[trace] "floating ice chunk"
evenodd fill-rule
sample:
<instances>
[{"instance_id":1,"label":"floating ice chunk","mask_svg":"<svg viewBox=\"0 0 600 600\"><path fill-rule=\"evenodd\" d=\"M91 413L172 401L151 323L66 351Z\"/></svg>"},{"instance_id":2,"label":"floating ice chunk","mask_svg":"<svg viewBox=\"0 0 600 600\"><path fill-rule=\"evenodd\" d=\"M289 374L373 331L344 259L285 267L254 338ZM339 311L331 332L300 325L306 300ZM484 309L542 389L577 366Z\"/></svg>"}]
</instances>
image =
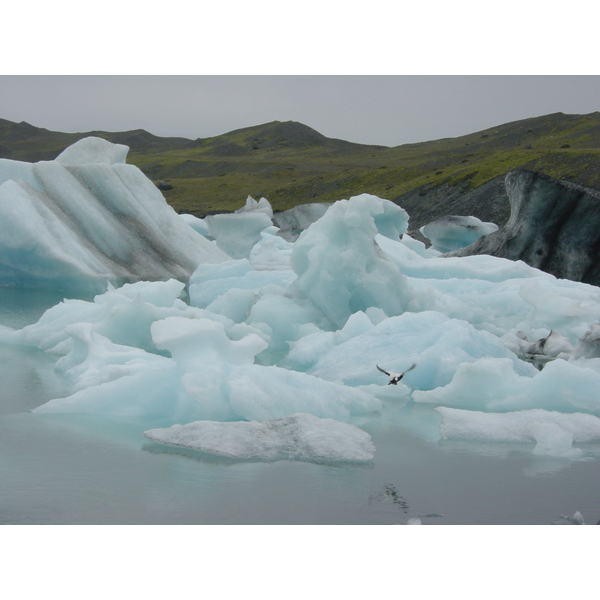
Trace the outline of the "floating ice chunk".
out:
<instances>
[{"instance_id":1,"label":"floating ice chunk","mask_svg":"<svg viewBox=\"0 0 600 600\"><path fill-rule=\"evenodd\" d=\"M296 206L293 208L273 215L273 221L280 229L278 235L290 242L294 242L302 232L308 228L313 223L323 216L331 204L329 203L310 203Z\"/></svg>"},{"instance_id":2,"label":"floating ice chunk","mask_svg":"<svg viewBox=\"0 0 600 600\"><path fill-rule=\"evenodd\" d=\"M544 327L561 331L565 335L565 331L578 325L586 325L600 319L600 290L596 286L565 280L557 280L553 278L540 278L523 283L519 292L522 298L532 307L529 319L531 327Z\"/></svg>"},{"instance_id":3,"label":"floating ice chunk","mask_svg":"<svg viewBox=\"0 0 600 600\"><path fill-rule=\"evenodd\" d=\"M568 339L561 335L556 330L551 330L549 334L541 338L534 342L531 342L523 331L517 331L516 334L510 334L506 337L505 342L506 347L512 350L520 358L534 364L537 368L541 370L545 364L557 358L568 359L574 350Z\"/></svg>"},{"instance_id":4,"label":"floating ice chunk","mask_svg":"<svg viewBox=\"0 0 600 600\"><path fill-rule=\"evenodd\" d=\"M254 364L255 356L267 347L267 342L249 327L235 339L223 323L207 318L189 318L173 316L151 324L152 341L158 349L168 351L171 358L145 352L139 348L119 347L93 332L89 325L80 324L67 328L75 340L70 351L59 366L78 389L69 397L52 400L35 410L40 413L100 414L105 416L144 419L161 419L169 424L199 420L261 420L303 412L311 413L318 417L348 421L352 416L368 414L381 408L381 401L365 391L322 380L307 374Z\"/></svg>"},{"instance_id":5,"label":"floating ice chunk","mask_svg":"<svg viewBox=\"0 0 600 600\"><path fill-rule=\"evenodd\" d=\"M541 371L536 373L534 377L526 377L518 374L514 369L514 363L508 359L490 358L480 358L474 362L460 364L451 382L447 385L435 389L413 392L413 399L417 402L435 403L445 406L475 410L500 412L539 408L564 412L584 412L600 416L600 397L597 391L600 387L600 372L590 367L586 362L558 360L552 361Z\"/></svg>"},{"instance_id":6,"label":"floating ice chunk","mask_svg":"<svg viewBox=\"0 0 600 600\"><path fill-rule=\"evenodd\" d=\"M155 429L144 432L145 436L153 442L165 445L189 449L209 454L247 460L264 460L343 461L360 462L373 460L375 449L369 434L352 425L329 419L320 419L310 414L297 413L289 416L259 421L222 423L207 421L199 421L181 425L175 425L167 429Z\"/></svg>"},{"instance_id":7,"label":"floating ice chunk","mask_svg":"<svg viewBox=\"0 0 600 600\"><path fill-rule=\"evenodd\" d=\"M108 417L121 417L137 419L166 417L170 421L180 415L177 396L174 392L177 379L176 365L171 359L146 352L140 349L112 344L109 340L93 332L89 324L81 323L67 328L75 340L71 352L58 362L58 368L73 385L74 393L66 397L54 399L32 410L37 414L93 414Z\"/></svg>"},{"instance_id":8,"label":"floating ice chunk","mask_svg":"<svg viewBox=\"0 0 600 600\"><path fill-rule=\"evenodd\" d=\"M468 246L483 236L498 230L498 226L493 223L486 223L473 216L457 216L452 215L443 217L420 228L422 235L430 240L434 249L444 253L459 249Z\"/></svg>"},{"instance_id":9,"label":"floating ice chunk","mask_svg":"<svg viewBox=\"0 0 600 600\"><path fill-rule=\"evenodd\" d=\"M277 235L277 228L273 227L269 227L261 232L261 239L255 244L250 253L250 261L253 267L258 270L291 270L290 262L293 246L294 245Z\"/></svg>"},{"instance_id":10,"label":"floating ice chunk","mask_svg":"<svg viewBox=\"0 0 600 600\"><path fill-rule=\"evenodd\" d=\"M199 411L197 406L186 398L181 398L177 393L180 377L173 362L164 357L148 354L146 363L140 362L129 374L87 387L81 389L67 397L54 399L36 408L31 412L42 415L93 415L105 418L123 418L135 422L149 420L168 424L197 417Z\"/></svg>"},{"instance_id":11,"label":"floating ice chunk","mask_svg":"<svg viewBox=\"0 0 600 600\"><path fill-rule=\"evenodd\" d=\"M228 255L235 259L248 258L253 247L261 238L261 232L265 229L272 226L272 222L269 216L263 212L254 210L238 213L208 215L204 220L208 228L208 235L216 241L216 245Z\"/></svg>"},{"instance_id":12,"label":"floating ice chunk","mask_svg":"<svg viewBox=\"0 0 600 600\"><path fill-rule=\"evenodd\" d=\"M311 352L319 358L307 372L325 379L342 381L347 385L388 384L388 379L376 370L375 363L390 371L403 372L415 362L418 366L406 375L403 381L413 389L428 390L449 384L459 369L476 361L482 356L491 356L505 361L507 373L531 376L537 372L533 366L519 360L514 354L504 347L500 339L485 331L479 331L464 321L449 318L439 312L425 311L418 313L408 312L396 317L391 317L352 339L330 338L336 345L314 345L315 339L303 338L296 343L288 356L289 361L298 360L298 355L307 355L307 350L302 346L311 345ZM484 383L488 374L481 376ZM320 349L324 354L317 356Z\"/></svg>"},{"instance_id":13,"label":"floating ice chunk","mask_svg":"<svg viewBox=\"0 0 600 600\"><path fill-rule=\"evenodd\" d=\"M220 364L226 359L229 369L236 365L250 364L254 361L254 356L266 347L266 342L261 337L254 333L250 333L239 340L230 339L223 324L207 318L190 319L174 316L152 323L151 330L154 342L159 349L166 349L179 364L184 365L189 362L208 364Z\"/></svg>"},{"instance_id":14,"label":"floating ice chunk","mask_svg":"<svg viewBox=\"0 0 600 600\"><path fill-rule=\"evenodd\" d=\"M207 224L205 220L194 216L190 214L180 214L179 216L182 220L196 231L205 237L210 237L209 233L209 229Z\"/></svg>"},{"instance_id":15,"label":"floating ice chunk","mask_svg":"<svg viewBox=\"0 0 600 600\"><path fill-rule=\"evenodd\" d=\"M52 400L35 410L41 414L90 414L137 419L158 419L169 424L200 419L228 420L236 417L228 403L227 376L235 366L252 362L255 354L267 345L255 332L247 332L237 340L229 338L224 324L207 318L168 317L151 325L153 343L161 350L168 349L171 358L145 352L141 349L115 345L96 333L85 323L67 327L68 331L75 339L71 351L57 365L77 389L69 397Z\"/></svg>"},{"instance_id":16,"label":"floating ice chunk","mask_svg":"<svg viewBox=\"0 0 600 600\"><path fill-rule=\"evenodd\" d=\"M380 249L375 240L376 234L398 238L406 229L407 216L404 210L389 201L365 194L350 199L338 201L328 209L324 216L303 232L294 245L291 260L292 268L298 277L294 286L313 302L338 327L342 327L352 313L374 306L380 308L389 316L396 315L418 306L417 297L395 263Z\"/></svg>"},{"instance_id":17,"label":"floating ice chunk","mask_svg":"<svg viewBox=\"0 0 600 600\"><path fill-rule=\"evenodd\" d=\"M422 522L420 518L409 518L406 524L409 525L422 525Z\"/></svg>"},{"instance_id":18,"label":"floating ice chunk","mask_svg":"<svg viewBox=\"0 0 600 600\"><path fill-rule=\"evenodd\" d=\"M38 181L35 177L33 170L33 164L26 162L1 158L0 161L0 185L10 180L17 183L24 183L40 193L43 189Z\"/></svg>"},{"instance_id":19,"label":"floating ice chunk","mask_svg":"<svg viewBox=\"0 0 600 600\"><path fill-rule=\"evenodd\" d=\"M307 412L322 418L332 418L342 421L347 421L353 416L370 414L381 408L381 402L371 394L360 389L348 387L335 382L326 381L308 374L289 370L274 366L248 365L233 370L229 379L230 393L230 403L233 411L242 418L249 420L262 420L273 417L283 416L297 412Z\"/></svg>"},{"instance_id":20,"label":"floating ice chunk","mask_svg":"<svg viewBox=\"0 0 600 600\"><path fill-rule=\"evenodd\" d=\"M56 371L64 375L71 383L75 391L88 387L97 385L129 375L140 368L144 368L150 363L158 364L166 366L168 363L138 348L115 344L103 336L93 331L92 323L78 323L67 326L66 333L71 336L73 343L71 351L56 362Z\"/></svg>"},{"instance_id":21,"label":"floating ice chunk","mask_svg":"<svg viewBox=\"0 0 600 600\"><path fill-rule=\"evenodd\" d=\"M536 423L532 429L532 433L536 441L536 445L532 454L543 456L549 456L575 459L581 457L585 454L581 448L572 448L573 438L573 434L556 424L552 423Z\"/></svg>"},{"instance_id":22,"label":"floating ice chunk","mask_svg":"<svg viewBox=\"0 0 600 600\"><path fill-rule=\"evenodd\" d=\"M101 138L91 136L78 141L64 150L55 160L59 163L65 166L73 166L92 163L97 164L101 163L111 165L118 163L125 163L129 149L126 145L111 143Z\"/></svg>"},{"instance_id":23,"label":"floating ice chunk","mask_svg":"<svg viewBox=\"0 0 600 600\"><path fill-rule=\"evenodd\" d=\"M562 515L551 524L555 525L585 525L584 519L582 515L579 511L576 511L572 517Z\"/></svg>"},{"instance_id":24,"label":"floating ice chunk","mask_svg":"<svg viewBox=\"0 0 600 600\"><path fill-rule=\"evenodd\" d=\"M238 340L230 340L223 325L207 319L188 320L174 317L152 324L153 340L159 348L168 350L184 374L182 380L186 393L207 408L211 405L226 407L238 418L258 420L288 415L297 412L308 412L322 418L333 418L346 421L353 415L369 413L380 408L381 403L370 394L334 383L321 380L306 374L293 372L277 367L269 367L253 364L255 356L266 348L267 344L261 337L251 332Z\"/></svg>"},{"instance_id":25,"label":"floating ice chunk","mask_svg":"<svg viewBox=\"0 0 600 600\"><path fill-rule=\"evenodd\" d=\"M289 349L289 344L309 334L320 331L329 324L320 312L310 301L288 297L283 288L277 289L273 286L268 294L268 288L263 288L264 293L257 299L248 311L248 315L245 322L264 332L271 339L269 347L270 352L276 356L286 354ZM209 309L214 307L215 303L209 305Z\"/></svg>"},{"instance_id":26,"label":"floating ice chunk","mask_svg":"<svg viewBox=\"0 0 600 600\"><path fill-rule=\"evenodd\" d=\"M478 279L494 282L502 282L506 280L539 277L554 278L520 261L516 261L485 255L476 255L468 257L440 257L432 256L430 251L424 254L422 250L413 248L416 244L400 242L381 236L377 236L376 241L383 251L395 261L405 275L425 279Z\"/></svg>"},{"instance_id":27,"label":"floating ice chunk","mask_svg":"<svg viewBox=\"0 0 600 600\"><path fill-rule=\"evenodd\" d=\"M263 197L257 202L253 197L249 195L246 200L245 206L242 207L234 211L235 213L260 212L266 214L270 219L273 215L273 211L271 205L267 199Z\"/></svg>"},{"instance_id":28,"label":"floating ice chunk","mask_svg":"<svg viewBox=\"0 0 600 600\"><path fill-rule=\"evenodd\" d=\"M573 355L574 358L600 358L600 323L592 323L589 330L579 339L578 344Z\"/></svg>"},{"instance_id":29,"label":"floating ice chunk","mask_svg":"<svg viewBox=\"0 0 600 600\"><path fill-rule=\"evenodd\" d=\"M92 302L81 300L67 299L47 310L38 321L10 334L10 339L5 335L6 341L29 346L59 354L65 354L71 350L70 336L67 330L68 326L80 323L91 323L94 331L103 335L115 343L133 346L152 352L158 352L150 336L150 326L152 322L174 315L191 317L201 315L202 312L186 304L179 298L185 286L182 282L172 279L164 282L138 282L134 284L128 284L116 289L111 287L106 293L96 296Z\"/></svg>"},{"instance_id":30,"label":"floating ice chunk","mask_svg":"<svg viewBox=\"0 0 600 600\"><path fill-rule=\"evenodd\" d=\"M144 279L151 280L174 278L187 280L198 264L205 262L219 263L229 257L184 223L166 202L157 187L135 166L124 164L127 147L111 144L98 138L87 138L67 149L54 161L43 161L30 165L30 170L10 164L3 169L18 177L18 181L6 180L0 187L0 283L7 285L95 291L105 291L107 282L118 284Z\"/></svg>"},{"instance_id":31,"label":"floating ice chunk","mask_svg":"<svg viewBox=\"0 0 600 600\"><path fill-rule=\"evenodd\" d=\"M572 443L600 443L600 417L582 413L564 413L539 409L522 410L504 413L492 413L443 407L434 409L441 414L440 435L442 439L513 443L537 443L534 453L557 456L580 457L582 450L572 448Z\"/></svg>"}]
</instances>

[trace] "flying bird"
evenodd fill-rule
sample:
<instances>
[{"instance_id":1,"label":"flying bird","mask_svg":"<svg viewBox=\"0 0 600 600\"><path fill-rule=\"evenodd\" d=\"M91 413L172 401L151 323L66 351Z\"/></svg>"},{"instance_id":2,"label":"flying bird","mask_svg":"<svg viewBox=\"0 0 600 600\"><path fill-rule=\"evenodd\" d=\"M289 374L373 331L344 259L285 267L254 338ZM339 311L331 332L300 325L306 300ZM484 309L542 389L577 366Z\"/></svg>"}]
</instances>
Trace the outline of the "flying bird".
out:
<instances>
[{"instance_id":1,"label":"flying bird","mask_svg":"<svg viewBox=\"0 0 600 600\"><path fill-rule=\"evenodd\" d=\"M410 371L416 367L416 362L407 370L400 374L392 373L387 371L376 365L377 369L391 378L388 385L397 385L399 381L403 378L406 373Z\"/></svg>"}]
</instances>

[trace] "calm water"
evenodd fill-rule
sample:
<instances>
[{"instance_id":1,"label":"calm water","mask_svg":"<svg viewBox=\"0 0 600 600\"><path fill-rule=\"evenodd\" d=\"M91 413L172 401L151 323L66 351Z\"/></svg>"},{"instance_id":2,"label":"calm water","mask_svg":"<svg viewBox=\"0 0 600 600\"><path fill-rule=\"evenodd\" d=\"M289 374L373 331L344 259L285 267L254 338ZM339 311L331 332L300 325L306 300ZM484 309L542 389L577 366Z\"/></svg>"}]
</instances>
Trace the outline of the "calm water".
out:
<instances>
[{"instance_id":1,"label":"calm water","mask_svg":"<svg viewBox=\"0 0 600 600\"><path fill-rule=\"evenodd\" d=\"M53 362L41 352L0 345L0 524L405 524L409 518L420 517L423 524L549 524L562 514L570 515L579 510L588 524L600 520L600 447L589 447L591 458L576 462L532 456L530 446L438 443L434 413L429 408L413 405L391 407L385 418L360 423L372 436L377 450L371 465L347 466L293 462L241 462L165 450L148 442L142 435L144 427L134 424L108 422L104 420L36 416L27 411L66 391L53 371ZM45 308L61 300L55 295L0 289L1 323L18 327L36 320Z\"/></svg>"}]
</instances>

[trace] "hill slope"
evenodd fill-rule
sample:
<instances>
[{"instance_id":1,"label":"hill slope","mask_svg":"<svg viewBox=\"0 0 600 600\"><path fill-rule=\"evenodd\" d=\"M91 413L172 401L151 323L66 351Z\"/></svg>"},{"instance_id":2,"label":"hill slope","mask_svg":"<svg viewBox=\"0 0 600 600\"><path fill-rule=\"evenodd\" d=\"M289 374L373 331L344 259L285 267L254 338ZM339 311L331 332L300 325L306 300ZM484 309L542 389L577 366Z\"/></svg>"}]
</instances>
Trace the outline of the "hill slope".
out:
<instances>
[{"instance_id":1,"label":"hill slope","mask_svg":"<svg viewBox=\"0 0 600 600\"><path fill-rule=\"evenodd\" d=\"M392 147L362 145L328 138L301 123L276 121L204 139L162 138L141 130L117 133L99 131L73 134L53 132L22 123L0 120L0 157L31 161L52 159L66 147L82 137L93 135L130 146L128 161L138 166L155 182L166 181L172 188L164 191L165 198L177 210L201 215L239 208L248 196L268 198L275 210L284 210L307 202L329 202L365 192L395 201L409 211L412 229L445 214L471 214L502 225L508 219L509 207L503 188L503 176L514 168L524 168L600 190L600 112L585 115L570 115L559 113L509 123L464 136Z\"/></svg>"}]
</instances>

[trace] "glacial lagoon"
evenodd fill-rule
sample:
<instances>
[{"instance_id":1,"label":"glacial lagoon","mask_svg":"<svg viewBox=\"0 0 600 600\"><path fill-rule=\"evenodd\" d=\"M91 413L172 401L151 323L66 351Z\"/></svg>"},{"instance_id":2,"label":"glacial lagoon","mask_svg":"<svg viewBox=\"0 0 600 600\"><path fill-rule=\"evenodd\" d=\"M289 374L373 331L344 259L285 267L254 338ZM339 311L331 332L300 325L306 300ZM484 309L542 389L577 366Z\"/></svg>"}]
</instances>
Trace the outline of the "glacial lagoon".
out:
<instances>
[{"instance_id":1,"label":"glacial lagoon","mask_svg":"<svg viewBox=\"0 0 600 600\"><path fill-rule=\"evenodd\" d=\"M248 199L239 212L202 219L178 216L142 172L125 162L126 147L87 137L55 159L33 164L2 160L0 255L0 522L6 524L304 524L391 525L596 523L600 517L600 290L595 286L559 279L523 263L486 255L445 256L408 235L409 214L393 202L366 194L335 202L294 240L282 237L267 199ZM199 423L230 433L245 421L282 460L267 460L248 434L235 460L218 441L209 454L196 451L198 439L182 447L177 427ZM376 366L400 374L416 364L396 386ZM330 461L332 441L342 428L338 456ZM168 431L164 443L147 434L156 429ZM352 444L368 440L357 455ZM67 301L60 292L32 290L71 290Z\"/></svg>"},{"instance_id":2,"label":"glacial lagoon","mask_svg":"<svg viewBox=\"0 0 600 600\"><path fill-rule=\"evenodd\" d=\"M97 418L36 415L29 410L67 392L62 381L54 372L54 360L39 350L1 345L0 405L0 522L4 524L347 524L394 525L418 518L423 525L462 524L551 524L562 515L571 516L579 511L589 525L600 519L600 445L586 445L587 457L581 460L532 455L533 444L454 442L435 439L436 423L432 408L400 400L385 417L365 419L360 426L371 435L376 448L374 460L365 464L326 464L292 461L240 461L166 448L149 443L137 425ZM5 289L1 290L1 323L16 328L37 320L44 310L62 299L55 293Z\"/></svg>"}]
</instances>

